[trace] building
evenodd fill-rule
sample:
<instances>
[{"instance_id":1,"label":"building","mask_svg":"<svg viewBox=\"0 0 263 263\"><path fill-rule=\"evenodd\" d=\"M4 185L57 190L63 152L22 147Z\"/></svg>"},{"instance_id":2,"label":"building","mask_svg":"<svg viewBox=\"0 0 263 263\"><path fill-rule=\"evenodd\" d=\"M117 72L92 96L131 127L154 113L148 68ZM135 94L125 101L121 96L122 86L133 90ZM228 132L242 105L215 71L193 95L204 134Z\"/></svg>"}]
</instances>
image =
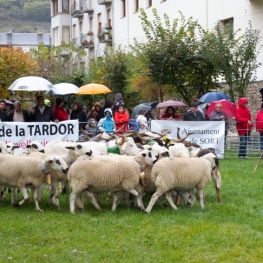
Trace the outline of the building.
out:
<instances>
[{"instance_id":1,"label":"building","mask_svg":"<svg viewBox=\"0 0 263 263\"><path fill-rule=\"evenodd\" d=\"M34 49L38 47L38 46L41 42L46 46L51 46L51 41L50 34L48 33L44 33L42 32L42 28L38 28L37 33L13 33L11 28L5 33L0 33L0 47L11 47L9 46L22 48L24 52L28 52L32 49Z\"/></svg>"},{"instance_id":2,"label":"building","mask_svg":"<svg viewBox=\"0 0 263 263\"><path fill-rule=\"evenodd\" d=\"M250 20L252 21L253 29L258 29L263 33L263 0L230 0L232 1L221 0L124 0L51 0L51 6L52 45L59 45L63 39L66 43L72 42L81 47L86 48L90 59L94 56L101 56L106 45L112 41L117 44L120 44L128 48L135 38L140 41L145 41L145 37L141 25L139 8L144 8L149 18L153 17L152 8L156 8L160 17L165 13L172 19L181 17L178 12L180 10L187 19L191 16L201 24L204 29L212 29L219 20L223 26L231 22L235 31L240 28L243 34ZM263 80L263 66L257 70L257 80ZM263 61L263 48L259 56L259 60Z\"/></svg>"}]
</instances>

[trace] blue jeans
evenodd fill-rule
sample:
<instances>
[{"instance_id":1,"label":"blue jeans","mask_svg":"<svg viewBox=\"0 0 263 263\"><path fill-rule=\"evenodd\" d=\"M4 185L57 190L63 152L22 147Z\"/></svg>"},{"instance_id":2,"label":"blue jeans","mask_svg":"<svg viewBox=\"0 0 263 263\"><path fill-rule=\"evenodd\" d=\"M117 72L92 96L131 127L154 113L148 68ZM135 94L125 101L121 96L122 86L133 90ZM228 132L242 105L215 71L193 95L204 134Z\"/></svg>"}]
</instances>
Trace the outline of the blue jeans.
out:
<instances>
[{"instance_id":1,"label":"blue jeans","mask_svg":"<svg viewBox=\"0 0 263 263\"><path fill-rule=\"evenodd\" d=\"M246 157L247 145L248 138L250 135L250 133L246 134L248 135L239 135L240 142L239 147L238 157Z\"/></svg>"},{"instance_id":2,"label":"blue jeans","mask_svg":"<svg viewBox=\"0 0 263 263\"><path fill-rule=\"evenodd\" d=\"M260 133L260 150L263 151L263 133Z\"/></svg>"}]
</instances>

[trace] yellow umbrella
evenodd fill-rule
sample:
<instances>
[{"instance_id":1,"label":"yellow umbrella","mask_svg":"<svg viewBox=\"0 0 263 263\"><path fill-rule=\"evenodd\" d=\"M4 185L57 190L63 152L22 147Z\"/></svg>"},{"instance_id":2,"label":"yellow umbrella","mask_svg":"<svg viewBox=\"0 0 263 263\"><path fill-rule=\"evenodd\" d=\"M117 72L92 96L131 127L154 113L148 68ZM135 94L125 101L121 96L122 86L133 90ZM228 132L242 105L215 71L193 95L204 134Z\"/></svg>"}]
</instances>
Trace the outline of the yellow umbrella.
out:
<instances>
[{"instance_id":1,"label":"yellow umbrella","mask_svg":"<svg viewBox=\"0 0 263 263\"><path fill-rule=\"evenodd\" d=\"M107 87L105 85L93 83L91 83L80 87L78 92L74 93L76 94L79 95L88 95L103 94L111 92L111 90Z\"/></svg>"}]
</instances>

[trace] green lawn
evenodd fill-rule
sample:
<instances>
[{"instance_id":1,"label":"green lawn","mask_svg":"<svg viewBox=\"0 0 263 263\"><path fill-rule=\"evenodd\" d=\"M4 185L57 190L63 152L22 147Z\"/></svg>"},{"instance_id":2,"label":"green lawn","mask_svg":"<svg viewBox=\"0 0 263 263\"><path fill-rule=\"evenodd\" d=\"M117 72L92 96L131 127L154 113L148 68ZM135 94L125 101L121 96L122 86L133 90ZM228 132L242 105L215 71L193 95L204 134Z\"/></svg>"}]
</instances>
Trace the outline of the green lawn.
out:
<instances>
[{"instance_id":1,"label":"green lawn","mask_svg":"<svg viewBox=\"0 0 263 263\"><path fill-rule=\"evenodd\" d=\"M0 217L1 221L0 230L0 262L263 262L263 208L262 193L263 161L257 171L253 172L257 159L252 157L246 160L227 158L220 161L222 177L222 203L218 203L212 182L207 186L206 193L205 209L201 211L198 200L192 208L187 208L182 204L178 206L178 211L174 211L169 207L159 207L157 203L150 214L145 214L132 208L127 208L123 202L115 213L111 212L111 203L105 201L105 194L102 198L102 212L97 212L89 202L83 212L78 212L74 215L69 213L69 195L60 196L61 210L57 210L51 205L46 204L47 192L44 197L45 201L39 205L45 212L41 213L35 211L33 201L19 208L10 207L9 198L0 204ZM145 206L149 200L149 197L145 197Z\"/></svg>"}]
</instances>

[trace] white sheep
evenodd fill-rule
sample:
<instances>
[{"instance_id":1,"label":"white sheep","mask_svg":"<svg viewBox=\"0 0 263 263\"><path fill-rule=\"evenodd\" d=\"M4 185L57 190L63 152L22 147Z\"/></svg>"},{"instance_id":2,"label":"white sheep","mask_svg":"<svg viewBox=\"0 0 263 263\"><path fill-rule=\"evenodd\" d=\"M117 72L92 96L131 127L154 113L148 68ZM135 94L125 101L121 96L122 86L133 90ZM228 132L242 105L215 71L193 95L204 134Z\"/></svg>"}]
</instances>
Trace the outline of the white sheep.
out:
<instances>
[{"instance_id":1,"label":"white sheep","mask_svg":"<svg viewBox=\"0 0 263 263\"><path fill-rule=\"evenodd\" d=\"M38 204L37 195L37 188L40 186L44 179L44 176L54 170L61 171L65 173L68 171L68 167L62 158L58 156L48 157L43 161L33 157L6 155L0 155L0 184L9 187L13 188L18 187L21 191L23 195L24 199L18 203L14 204L14 206L20 206L29 199L27 188L28 187L32 188L36 209L36 210L41 211Z\"/></svg>"},{"instance_id":2,"label":"white sheep","mask_svg":"<svg viewBox=\"0 0 263 263\"><path fill-rule=\"evenodd\" d=\"M156 161L159 158L146 151L142 151L132 158L124 156L114 156L110 155L106 156L97 156L89 158L80 157L70 168L68 175L68 180L70 181L72 188L72 192L70 195L70 211L74 214L74 205L77 197L85 191L87 191L92 203L98 211L101 209L92 193L113 192L113 203L112 210L115 211L117 206L117 192L122 191L126 191L138 197L138 193L134 188L138 184L141 171L147 163ZM143 208L139 199L137 199L138 205L142 210Z\"/></svg>"},{"instance_id":3,"label":"white sheep","mask_svg":"<svg viewBox=\"0 0 263 263\"><path fill-rule=\"evenodd\" d=\"M190 153L187 147L182 143L175 143L175 144L170 146L169 149L169 150L172 154L173 156L179 158L177 157L182 158L190 158Z\"/></svg>"},{"instance_id":4,"label":"white sheep","mask_svg":"<svg viewBox=\"0 0 263 263\"><path fill-rule=\"evenodd\" d=\"M156 192L154 193L146 210L147 213L150 213L153 206L159 197L165 193L166 194L166 198L173 209L177 210L177 208L173 202L171 196L171 190L179 191L184 190L193 190L197 188L200 198L200 205L202 209L204 208L203 199L203 191L208 182L211 180L211 174L213 169L215 169L215 161L216 155L210 153L200 158L173 158L175 159L164 158L156 163L153 167L152 171L151 176L152 181L155 182L156 188Z\"/></svg>"},{"instance_id":5,"label":"white sheep","mask_svg":"<svg viewBox=\"0 0 263 263\"><path fill-rule=\"evenodd\" d=\"M1 156L3 154L9 154L9 152L6 144L5 143L0 141L0 152ZM5 199L6 191L6 187L0 184L0 201L3 201Z\"/></svg>"}]
</instances>

